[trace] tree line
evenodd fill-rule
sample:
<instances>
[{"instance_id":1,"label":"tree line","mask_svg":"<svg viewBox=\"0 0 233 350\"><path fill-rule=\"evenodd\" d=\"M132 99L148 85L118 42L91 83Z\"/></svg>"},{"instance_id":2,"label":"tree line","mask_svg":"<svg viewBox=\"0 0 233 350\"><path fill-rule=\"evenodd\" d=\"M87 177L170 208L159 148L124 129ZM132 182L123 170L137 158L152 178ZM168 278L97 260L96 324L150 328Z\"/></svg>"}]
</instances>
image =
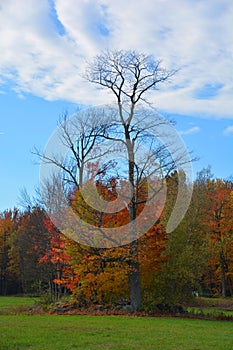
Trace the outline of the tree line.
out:
<instances>
[{"instance_id":1,"label":"tree line","mask_svg":"<svg viewBox=\"0 0 233 350\"><path fill-rule=\"evenodd\" d=\"M159 221L150 228L147 233L138 239L138 257L140 268L140 285L142 296L142 305L152 306L162 303L183 303L189 300L197 293L206 296L233 296L233 217L232 213L233 201L233 181L229 180L213 179L208 170L202 170L194 183L194 189L191 204L184 218L178 227L168 235L165 230L166 221L173 204L177 189L177 175L176 171L167 178L168 196L165 207ZM79 306L88 306L92 303L119 303L125 301L130 301L130 291L128 281L128 274L132 266L132 256L130 256L130 245L110 248L99 248L83 245L70 239L57 230L43 208L37 206L23 211L17 209L4 211L0 218L0 251L1 263L0 276L1 286L0 291L1 295L18 294L41 295L45 293L53 300L57 299L66 294L72 294ZM106 214L103 218L103 226L108 227L115 225L120 226L131 219L124 212ZM94 225L98 225L96 213L87 211L85 205L81 205L83 200L78 189L71 200L74 210L82 210L85 217L88 212L88 218ZM98 184L99 188L103 195L116 196L116 183L112 180L111 187L105 184Z\"/></svg>"}]
</instances>

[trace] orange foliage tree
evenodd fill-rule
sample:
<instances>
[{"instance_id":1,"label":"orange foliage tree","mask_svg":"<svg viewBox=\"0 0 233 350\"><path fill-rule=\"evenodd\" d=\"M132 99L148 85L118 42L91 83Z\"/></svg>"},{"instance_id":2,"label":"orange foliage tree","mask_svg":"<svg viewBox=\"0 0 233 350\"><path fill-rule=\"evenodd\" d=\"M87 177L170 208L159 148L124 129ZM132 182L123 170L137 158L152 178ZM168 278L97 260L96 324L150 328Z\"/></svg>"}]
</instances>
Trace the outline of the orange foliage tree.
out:
<instances>
[{"instance_id":1,"label":"orange foliage tree","mask_svg":"<svg viewBox=\"0 0 233 350\"><path fill-rule=\"evenodd\" d=\"M10 257L13 244L12 241L14 234L17 229L18 219L18 210L14 210L4 211L0 216L0 295L11 294L15 290L21 292L20 284L18 280L18 269L11 269L10 264L11 257ZM18 260L17 262L15 258L15 265L19 266L18 265Z\"/></svg>"},{"instance_id":2,"label":"orange foliage tree","mask_svg":"<svg viewBox=\"0 0 233 350\"><path fill-rule=\"evenodd\" d=\"M129 298L129 274L133 267L129 244L120 245L116 243L116 247L106 248L98 248L80 244L67 238L59 236L63 251L63 265L61 277L54 280L57 284L65 286L75 295L78 302L87 305L94 302L117 302L122 301L126 302ZM142 291L145 291L145 295L151 292L155 280L155 276L160 269L163 258L162 254L165 248L165 233L161 224L154 224L138 241L139 251L139 255L142 283ZM75 195L73 196L71 206L78 216L100 230L106 228L120 228L129 223L129 214L126 206L119 211L103 212L88 206L84 200L81 191L76 191ZM117 186L124 186L112 178L107 184L100 181L96 182L97 191L101 195L108 205L112 205L117 198ZM146 195L146 185L141 185L141 199ZM52 248L51 252L54 257L53 262L58 259L58 252ZM143 209L145 204L143 200L138 209L138 215ZM51 243L51 247L54 247L54 237ZM160 213L161 208L157 207ZM118 239L115 235L113 239ZM105 234L104 239L107 239Z\"/></svg>"},{"instance_id":3,"label":"orange foliage tree","mask_svg":"<svg viewBox=\"0 0 233 350\"><path fill-rule=\"evenodd\" d=\"M209 263L209 267L213 271L208 273L212 276L212 282L216 282L217 286L220 283L222 296L225 297L227 293L227 288L232 295L233 273L233 257L232 253L233 237L233 216L232 212L233 208L233 182L219 179L213 180L208 179L206 189L207 201L206 203L204 221L207 228L207 233L210 239L211 245L212 256Z\"/></svg>"}]
</instances>

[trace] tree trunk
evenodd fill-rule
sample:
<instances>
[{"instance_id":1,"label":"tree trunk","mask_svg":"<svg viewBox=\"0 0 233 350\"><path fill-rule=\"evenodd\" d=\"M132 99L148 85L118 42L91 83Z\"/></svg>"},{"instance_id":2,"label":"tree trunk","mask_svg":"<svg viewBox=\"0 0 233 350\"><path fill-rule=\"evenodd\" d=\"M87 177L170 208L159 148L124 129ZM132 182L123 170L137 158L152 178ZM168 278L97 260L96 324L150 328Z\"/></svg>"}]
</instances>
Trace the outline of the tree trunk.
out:
<instances>
[{"instance_id":1,"label":"tree trunk","mask_svg":"<svg viewBox=\"0 0 233 350\"><path fill-rule=\"evenodd\" d=\"M138 242L137 240L130 243L130 268L128 277L130 294L130 298L132 309L132 311L136 311L140 309L141 305L141 295L140 276L140 272L138 258Z\"/></svg>"},{"instance_id":2,"label":"tree trunk","mask_svg":"<svg viewBox=\"0 0 233 350\"><path fill-rule=\"evenodd\" d=\"M220 252L220 256L221 270L221 274L222 290L222 297L226 297L226 283L225 268L226 266L224 254L221 248Z\"/></svg>"},{"instance_id":3,"label":"tree trunk","mask_svg":"<svg viewBox=\"0 0 233 350\"><path fill-rule=\"evenodd\" d=\"M140 273L140 269L138 257L138 242L136 233L137 229L136 224L136 206L134 202L133 202L131 207L129 208L130 220L130 248L129 273L128 278L130 294L130 298L132 309L132 311L136 311L140 309L141 305L141 292Z\"/></svg>"},{"instance_id":4,"label":"tree trunk","mask_svg":"<svg viewBox=\"0 0 233 350\"><path fill-rule=\"evenodd\" d=\"M127 150L129 159L128 161L129 181L131 185L131 193L130 195L131 199L131 203L129 207L130 227L130 250L129 271L128 280L129 282L130 298L132 309L132 311L136 311L140 309L141 305L141 296L140 273L140 269L138 257L138 250L137 231L136 222L137 206L135 200L135 196L134 189L135 191L134 174L134 169L135 165L134 160L134 143L130 141L130 137L128 133L128 129L126 129Z\"/></svg>"}]
</instances>

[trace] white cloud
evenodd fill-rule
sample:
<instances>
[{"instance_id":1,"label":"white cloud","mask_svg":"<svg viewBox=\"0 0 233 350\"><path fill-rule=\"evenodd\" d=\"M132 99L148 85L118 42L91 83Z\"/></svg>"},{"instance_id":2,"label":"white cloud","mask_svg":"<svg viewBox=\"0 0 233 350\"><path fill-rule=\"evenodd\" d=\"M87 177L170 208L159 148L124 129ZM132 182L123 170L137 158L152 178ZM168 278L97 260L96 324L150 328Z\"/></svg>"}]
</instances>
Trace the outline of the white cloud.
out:
<instances>
[{"instance_id":1,"label":"white cloud","mask_svg":"<svg viewBox=\"0 0 233 350\"><path fill-rule=\"evenodd\" d=\"M169 86L164 87L150 96L151 101L161 110L172 113L188 114L218 118L224 117L233 118L233 85L232 80L233 32L232 28L233 4L231 0L214 0L210 2L198 0L154 0L120 0L116 1L104 0L27 0L23 1L9 0L1 3L0 16L0 81L10 81L19 93L29 92L47 99L65 99L79 103L102 103L109 99L105 93L94 93L94 86L90 86L81 76L84 70L86 60L105 48L112 49L134 49L154 54L156 58L162 58L168 68L182 67ZM204 87L209 85L221 87L214 96L203 98L197 97ZM57 14L57 24L53 19L51 12L52 2ZM61 35L57 27L58 20L64 31Z\"/></svg>"},{"instance_id":2,"label":"white cloud","mask_svg":"<svg viewBox=\"0 0 233 350\"><path fill-rule=\"evenodd\" d=\"M180 131L179 132L180 135L187 135L194 134L200 132L200 128L197 126L195 126L191 128L186 130Z\"/></svg>"},{"instance_id":3,"label":"white cloud","mask_svg":"<svg viewBox=\"0 0 233 350\"><path fill-rule=\"evenodd\" d=\"M224 134L227 135L232 134L233 132L233 124L232 126L228 126L224 131Z\"/></svg>"}]
</instances>

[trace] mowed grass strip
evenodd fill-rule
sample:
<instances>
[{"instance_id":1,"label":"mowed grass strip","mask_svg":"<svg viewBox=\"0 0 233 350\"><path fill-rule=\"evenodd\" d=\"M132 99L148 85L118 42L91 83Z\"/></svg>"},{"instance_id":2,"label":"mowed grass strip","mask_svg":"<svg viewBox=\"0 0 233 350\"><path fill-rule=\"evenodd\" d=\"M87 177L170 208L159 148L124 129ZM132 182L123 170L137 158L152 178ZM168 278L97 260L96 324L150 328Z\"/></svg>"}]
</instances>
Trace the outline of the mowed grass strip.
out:
<instances>
[{"instance_id":1,"label":"mowed grass strip","mask_svg":"<svg viewBox=\"0 0 233 350\"><path fill-rule=\"evenodd\" d=\"M181 350L206 350L210 349L225 350L233 350L233 323L229 322L224 322L170 318L129 317L113 316L88 316L54 315L36 315L30 316L24 315L4 316L0 316L0 350L33 349L44 350L55 349L59 350L78 349L126 349Z\"/></svg>"},{"instance_id":2,"label":"mowed grass strip","mask_svg":"<svg viewBox=\"0 0 233 350\"><path fill-rule=\"evenodd\" d=\"M187 311L194 314L198 315L199 314L204 315L208 315L219 316L217 315L232 316L233 318L233 311L226 310L215 308L200 308L191 307L187 308Z\"/></svg>"},{"instance_id":3,"label":"mowed grass strip","mask_svg":"<svg viewBox=\"0 0 233 350\"><path fill-rule=\"evenodd\" d=\"M25 309L27 309L35 305L36 301L38 301L38 298L27 297L9 296L3 296L5 297L0 297L0 315L3 314L15 314L15 313L23 311Z\"/></svg>"}]
</instances>

